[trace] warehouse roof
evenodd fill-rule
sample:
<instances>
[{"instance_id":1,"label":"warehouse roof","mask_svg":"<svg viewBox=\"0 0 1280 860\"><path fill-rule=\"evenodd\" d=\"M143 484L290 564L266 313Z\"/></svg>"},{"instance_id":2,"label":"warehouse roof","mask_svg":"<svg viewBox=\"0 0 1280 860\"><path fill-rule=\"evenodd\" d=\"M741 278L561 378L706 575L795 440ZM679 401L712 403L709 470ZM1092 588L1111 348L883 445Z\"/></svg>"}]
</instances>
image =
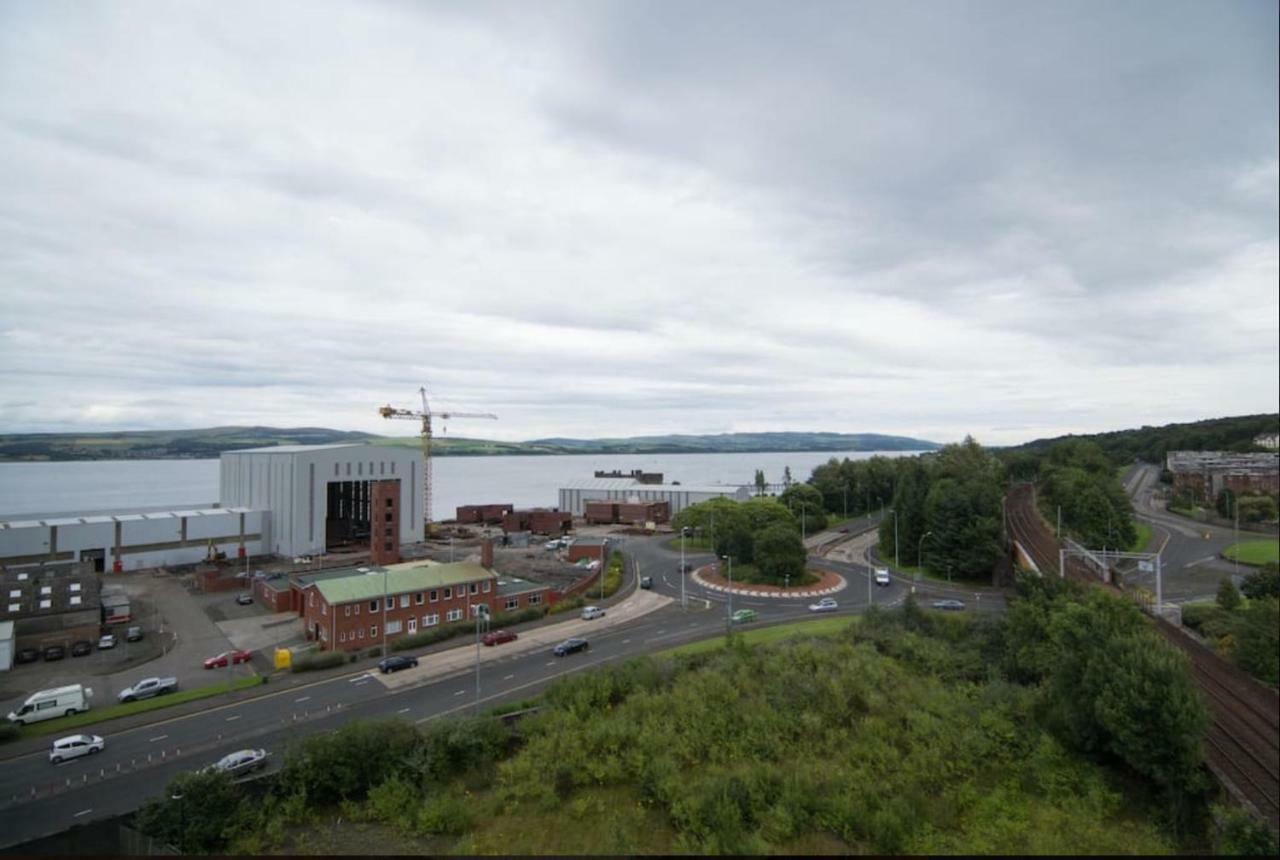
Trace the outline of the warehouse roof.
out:
<instances>
[{"instance_id":1,"label":"warehouse roof","mask_svg":"<svg viewBox=\"0 0 1280 860\"><path fill-rule=\"evenodd\" d=\"M590 478L575 480L560 484L560 489L573 490L592 490L633 492L688 492L710 494L724 494L733 495L740 491L744 485L723 485L664 484L644 484L630 478Z\"/></svg>"},{"instance_id":2,"label":"warehouse roof","mask_svg":"<svg viewBox=\"0 0 1280 860\"><path fill-rule=\"evenodd\" d=\"M83 524L94 524L185 518L192 519L206 517L224 517L231 514L252 513L254 509L243 507L210 507L197 509L176 510L168 508L138 508L130 511L99 513L22 514L20 519L0 519L0 528L26 528L56 526L71 526Z\"/></svg>"},{"instance_id":3,"label":"warehouse roof","mask_svg":"<svg viewBox=\"0 0 1280 860\"><path fill-rule=\"evenodd\" d=\"M425 564L415 561L382 567L371 566L350 571L350 575L312 583L321 593L330 605L379 598L384 594L384 570L386 574L385 592L390 595L447 587L471 582L496 579L496 574L474 562L467 561L448 564Z\"/></svg>"},{"instance_id":4,"label":"warehouse roof","mask_svg":"<svg viewBox=\"0 0 1280 860\"><path fill-rule=\"evenodd\" d=\"M301 453L342 448L365 447L373 447L364 443L334 443L330 444L310 445L283 445L231 450L222 453L226 454L257 453Z\"/></svg>"}]
</instances>

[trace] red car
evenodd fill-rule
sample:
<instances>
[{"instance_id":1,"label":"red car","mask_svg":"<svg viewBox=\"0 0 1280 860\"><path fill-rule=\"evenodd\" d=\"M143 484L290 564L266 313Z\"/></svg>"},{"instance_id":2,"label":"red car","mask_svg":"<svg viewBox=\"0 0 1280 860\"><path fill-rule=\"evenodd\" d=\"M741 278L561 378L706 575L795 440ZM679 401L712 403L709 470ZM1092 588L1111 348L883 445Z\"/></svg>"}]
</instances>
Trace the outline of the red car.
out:
<instances>
[{"instance_id":1,"label":"red car","mask_svg":"<svg viewBox=\"0 0 1280 860\"><path fill-rule=\"evenodd\" d=\"M204 660L203 665L204 669L210 669L223 667L227 667L229 662L233 665L235 664L246 663L251 660L252 652L248 650L238 650L234 651L228 651L216 656Z\"/></svg>"},{"instance_id":2,"label":"red car","mask_svg":"<svg viewBox=\"0 0 1280 860\"><path fill-rule=\"evenodd\" d=\"M487 646L491 646L511 641L515 641L518 637L516 633L505 630L499 630L485 634L482 638L483 643Z\"/></svg>"}]
</instances>

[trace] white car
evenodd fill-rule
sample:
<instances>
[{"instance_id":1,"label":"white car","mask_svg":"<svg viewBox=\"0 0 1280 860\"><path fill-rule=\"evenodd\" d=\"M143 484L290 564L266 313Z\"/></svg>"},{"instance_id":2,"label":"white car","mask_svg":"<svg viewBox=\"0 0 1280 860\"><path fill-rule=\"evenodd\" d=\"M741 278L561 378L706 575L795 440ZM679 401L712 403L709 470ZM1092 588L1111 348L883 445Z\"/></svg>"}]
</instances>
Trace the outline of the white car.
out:
<instances>
[{"instance_id":1,"label":"white car","mask_svg":"<svg viewBox=\"0 0 1280 860\"><path fill-rule=\"evenodd\" d=\"M891 580L888 568L876 568L874 572L874 580L877 586L887 586L891 585Z\"/></svg>"},{"instance_id":2,"label":"white car","mask_svg":"<svg viewBox=\"0 0 1280 860\"><path fill-rule=\"evenodd\" d=\"M547 542L544 546L545 549L549 551L558 550L561 545L559 540L553 540Z\"/></svg>"},{"instance_id":3,"label":"white car","mask_svg":"<svg viewBox=\"0 0 1280 860\"><path fill-rule=\"evenodd\" d=\"M105 743L103 737L95 735L78 734L54 740L49 756L51 762L56 764L68 759L93 754L103 750Z\"/></svg>"},{"instance_id":4,"label":"white car","mask_svg":"<svg viewBox=\"0 0 1280 860\"><path fill-rule=\"evenodd\" d=\"M107 650L115 647L117 643L116 637L111 634L107 634L100 637L98 644L98 650Z\"/></svg>"},{"instance_id":5,"label":"white car","mask_svg":"<svg viewBox=\"0 0 1280 860\"><path fill-rule=\"evenodd\" d=\"M228 754L217 762L206 768L206 772L223 772L234 778L258 770L264 769L267 765L268 753L262 749L245 749Z\"/></svg>"},{"instance_id":6,"label":"white car","mask_svg":"<svg viewBox=\"0 0 1280 860\"><path fill-rule=\"evenodd\" d=\"M604 617L606 613L605 609L594 606L588 606L583 608L580 616L582 620L591 620L597 618Z\"/></svg>"},{"instance_id":7,"label":"white car","mask_svg":"<svg viewBox=\"0 0 1280 860\"><path fill-rule=\"evenodd\" d=\"M823 612L836 611L838 608L838 603L834 598L824 597L818 603L810 605L808 608L810 612Z\"/></svg>"}]
</instances>

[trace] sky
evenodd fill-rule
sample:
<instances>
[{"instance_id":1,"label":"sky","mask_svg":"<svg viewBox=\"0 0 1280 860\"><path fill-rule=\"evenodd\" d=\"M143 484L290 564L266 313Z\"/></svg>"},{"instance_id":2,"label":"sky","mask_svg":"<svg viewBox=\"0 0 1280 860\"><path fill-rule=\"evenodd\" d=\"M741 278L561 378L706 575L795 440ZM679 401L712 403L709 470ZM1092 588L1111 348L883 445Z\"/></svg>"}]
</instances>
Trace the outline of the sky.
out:
<instances>
[{"instance_id":1,"label":"sky","mask_svg":"<svg viewBox=\"0 0 1280 860\"><path fill-rule=\"evenodd\" d=\"M747 431L872 432L1003 445L1048 436L1276 411L1280 394L1277 4L1271 0L1200 0L676 2L75 2L0 0L0 433L180 428L232 425L315 426L409 436L417 425L380 419L379 405L414 407L425 384L435 410L496 413L500 420L454 419L449 435L511 440Z\"/></svg>"}]
</instances>

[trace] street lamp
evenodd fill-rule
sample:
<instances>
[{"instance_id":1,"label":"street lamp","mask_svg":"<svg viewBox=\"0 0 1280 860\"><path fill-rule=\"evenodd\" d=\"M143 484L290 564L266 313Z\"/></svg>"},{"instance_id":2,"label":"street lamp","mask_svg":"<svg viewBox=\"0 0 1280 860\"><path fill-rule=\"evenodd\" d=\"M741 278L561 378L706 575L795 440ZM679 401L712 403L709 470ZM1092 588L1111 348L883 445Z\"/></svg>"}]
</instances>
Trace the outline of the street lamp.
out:
<instances>
[{"instance_id":1,"label":"street lamp","mask_svg":"<svg viewBox=\"0 0 1280 860\"><path fill-rule=\"evenodd\" d=\"M729 584L727 609L726 630L727 634L731 633L732 615L732 596L733 592L732 569L732 557L727 555L720 558L728 561L728 578Z\"/></svg>"},{"instance_id":2,"label":"street lamp","mask_svg":"<svg viewBox=\"0 0 1280 860\"><path fill-rule=\"evenodd\" d=\"M898 532L898 516L896 508L891 508L889 512L894 515L894 536L895 558L895 568L900 568L900 566Z\"/></svg>"},{"instance_id":3,"label":"street lamp","mask_svg":"<svg viewBox=\"0 0 1280 860\"><path fill-rule=\"evenodd\" d=\"M917 566L923 568L922 559L922 545L925 539L932 535L932 531L931 530L922 535L918 543L917 562Z\"/></svg>"},{"instance_id":4,"label":"street lamp","mask_svg":"<svg viewBox=\"0 0 1280 860\"><path fill-rule=\"evenodd\" d=\"M384 589L382 603L382 656L384 660L387 655L387 612L388 590L388 569L384 564L383 577Z\"/></svg>"},{"instance_id":5,"label":"street lamp","mask_svg":"<svg viewBox=\"0 0 1280 860\"><path fill-rule=\"evenodd\" d=\"M682 610L687 611L686 587L685 582L686 577L685 546L685 538L688 531L688 527L682 527L681 532L681 547L680 566L681 596Z\"/></svg>"},{"instance_id":6,"label":"street lamp","mask_svg":"<svg viewBox=\"0 0 1280 860\"><path fill-rule=\"evenodd\" d=\"M184 795L180 792L175 792L170 795L170 799L178 806L179 819L180 823L178 834L178 845L172 846L180 850L184 849L183 843L185 842L185 806L182 802Z\"/></svg>"}]
</instances>

